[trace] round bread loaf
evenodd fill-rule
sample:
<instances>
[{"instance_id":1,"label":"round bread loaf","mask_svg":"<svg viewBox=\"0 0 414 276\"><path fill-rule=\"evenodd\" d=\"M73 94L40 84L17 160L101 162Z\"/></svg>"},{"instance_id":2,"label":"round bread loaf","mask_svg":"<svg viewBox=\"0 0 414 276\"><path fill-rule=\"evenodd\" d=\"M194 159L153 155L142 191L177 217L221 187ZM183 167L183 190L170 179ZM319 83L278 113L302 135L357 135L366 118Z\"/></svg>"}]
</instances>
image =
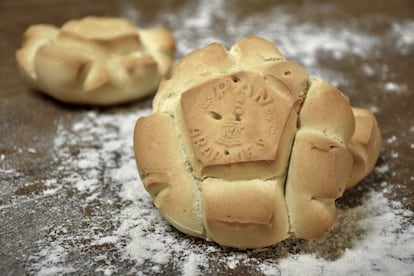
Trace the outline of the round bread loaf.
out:
<instances>
[{"instance_id":1,"label":"round bread loaf","mask_svg":"<svg viewBox=\"0 0 414 276\"><path fill-rule=\"evenodd\" d=\"M67 22L60 29L54 26L42 24L30 26L23 35L22 47L16 53L17 62L25 79L35 88L61 101L70 103L92 105L109 105L123 103L144 97L156 91L162 76L167 74L173 62L175 53L175 40L171 32L163 28L145 30L136 28L131 22L120 18L96 17L87 17L82 19Z\"/></svg>"},{"instance_id":2,"label":"round bread loaf","mask_svg":"<svg viewBox=\"0 0 414 276\"><path fill-rule=\"evenodd\" d=\"M171 78L162 81L153 103L153 114L139 119L135 127L134 142L137 165L143 184L152 197L156 206L167 220L182 232L216 242L222 245L240 248L257 248L274 244L291 236L308 239L320 238L331 229L336 220L335 199L341 197L345 189L352 187L371 171L379 155L381 139L376 119L369 110L352 108L347 97L335 88L318 78L310 78L304 68L294 62L285 60L280 51L270 42L255 35L238 41L228 52L219 43L213 43L204 48L193 51L173 67Z\"/></svg>"}]
</instances>

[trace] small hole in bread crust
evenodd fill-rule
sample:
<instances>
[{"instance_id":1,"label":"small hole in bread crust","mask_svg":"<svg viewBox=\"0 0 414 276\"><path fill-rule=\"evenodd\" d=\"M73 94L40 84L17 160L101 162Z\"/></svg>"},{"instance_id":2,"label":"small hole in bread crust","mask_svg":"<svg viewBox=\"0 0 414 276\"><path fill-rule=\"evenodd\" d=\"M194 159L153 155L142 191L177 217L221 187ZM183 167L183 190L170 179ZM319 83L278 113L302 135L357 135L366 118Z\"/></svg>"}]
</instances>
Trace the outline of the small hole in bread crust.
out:
<instances>
[{"instance_id":1,"label":"small hole in bread crust","mask_svg":"<svg viewBox=\"0 0 414 276\"><path fill-rule=\"evenodd\" d=\"M291 73L291 71L285 71L284 74L285 76L289 76Z\"/></svg>"},{"instance_id":2,"label":"small hole in bread crust","mask_svg":"<svg viewBox=\"0 0 414 276\"><path fill-rule=\"evenodd\" d=\"M213 119L217 120L221 120L222 119L222 115L214 111L210 111L210 113Z\"/></svg>"},{"instance_id":3,"label":"small hole in bread crust","mask_svg":"<svg viewBox=\"0 0 414 276\"><path fill-rule=\"evenodd\" d=\"M235 114L235 120L240 122L241 120L241 115L239 114Z\"/></svg>"},{"instance_id":4,"label":"small hole in bread crust","mask_svg":"<svg viewBox=\"0 0 414 276\"><path fill-rule=\"evenodd\" d=\"M339 147L335 145L330 145L329 150L337 150Z\"/></svg>"},{"instance_id":5,"label":"small hole in bread crust","mask_svg":"<svg viewBox=\"0 0 414 276\"><path fill-rule=\"evenodd\" d=\"M232 76L233 83L234 82L236 83L240 81L240 78L237 76Z\"/></svg>"},{"instance_id":6,"label":"small hole in bread crust","mask_svg":"<svg viewBox=\"0 0 414 276\"><path fill-rule=\"evenodd\" d=\"M224 153L225 155L229 155L231 153L227 150L225 150Z\"/></svg>"}]
</instances>

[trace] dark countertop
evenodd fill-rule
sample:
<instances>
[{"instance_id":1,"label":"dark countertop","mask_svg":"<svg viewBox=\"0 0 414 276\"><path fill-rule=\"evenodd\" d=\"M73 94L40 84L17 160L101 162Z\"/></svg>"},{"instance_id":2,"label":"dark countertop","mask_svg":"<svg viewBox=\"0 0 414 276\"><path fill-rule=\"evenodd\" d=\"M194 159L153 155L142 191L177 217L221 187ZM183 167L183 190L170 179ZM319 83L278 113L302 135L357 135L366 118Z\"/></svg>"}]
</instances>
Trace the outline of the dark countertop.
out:
<instances>
[{"instance_id":1,"label":"dark countertop","mask_svg":"<svg viewBox=\"0 0 414 276\"><path fill-rule=\"evenodd\" d=\"M306 264L299 256L309 254L323 259L323 264L312 273L322 275L336 270L329 263L339 262L358 249L352 237L336 238L341 234L353 236L349 224L356 212L373 200L384 199L388 207L381 206L401 223L393 232L407 233L414 225L414 82L412 70L414 66L414 1L276 1L247 1L157 1L58 1L2 0L0 4L0 113L0 275L55 274L133 274L140 271L146 274L189 275L196 270L201 274L260 274L279 275L290 271L280 266L284 260L298 259L297 265ZM141 113L150 113L151 99L114 108L90 108L65 105L31 90L18 73L14 53L20 46L22 33L30 24L45 23L60 25L70 19L89 15L127 17L140 27L163 26L170 28L178 39L178 59L189 51L216 40L229 47L240 38L252 34L258 34L276 43L288 59L294 60L303 65L314 75L318 75L337 86L348 96L354 106L370 108L377 117L384 141L380 159L375 170L356 188L349 191L338 202L342 220L332 235L316 244L298 240L290 240L263 250L238 251L226 249L181 235L167 225L152 228L138 219L128 221L132 208L142 208L142 217L157 221L157 213L152 211L149 199L141 190L134 194L137 176L130 171L134 161L127 132ZM401 249L398 238L392 248L398 252L406 252L404 256L393 255L397 260L388 271L376 264L366 270L377 274L397 273L399 266L404 273L414 266L414 248ZM146 236L135 231L148 231L147 251L134 255L132 247ZM156 245L149 243L167 235L162 243L165 260L154 259ZM365 239L356 229L357 239ZM132 223L126 231L125 221ZM190 254L181 252L188 246ZM412 244L413 233L409 238L408 245ZM131 226L142 222L141 228ZM370 220L371 210L365 217Z\"/></svg>"}]
</instances>

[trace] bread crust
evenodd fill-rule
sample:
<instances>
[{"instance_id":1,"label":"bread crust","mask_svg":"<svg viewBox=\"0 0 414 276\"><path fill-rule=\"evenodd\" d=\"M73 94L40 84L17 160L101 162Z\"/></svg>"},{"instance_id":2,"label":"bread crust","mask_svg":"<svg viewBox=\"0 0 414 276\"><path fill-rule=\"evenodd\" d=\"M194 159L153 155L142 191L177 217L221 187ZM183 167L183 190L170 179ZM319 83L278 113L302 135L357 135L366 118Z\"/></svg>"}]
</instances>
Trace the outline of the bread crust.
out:
<instances>
[{"instance_id":1,"label":"bread crust","mask_svg":"<svg viewBox=\"0 0 414 276\"><path fill-rule=\"evenodd\" d=\"M373 113L367 109L357 108L352 108L356 122L355 126L355 130L351 139L349 147L354 157L353 164L352 173L346 186L348 190L357 184L366 176L371 172L379 156L382 142L380 130L377 122Z\"/></svg>"},{"instance_id":2,"label":"bread crust","mask_svg":"<svg viewBox=\"0 0 414 276\"><path fill-rule=\"evenodd\" d=\"M138 168L146 188L152 196L156 205L167 218L182 231L214 241L222 245L240 248L252 248L268 246L292 236L308 239L320 238L331 229L336 220L335 200L342 196L343 192L371 171L378 157L381 141L378 125L373 114L362 109L352 109L348 98L337 89L317 78L309 78L307 72L296 63L285 60L280 51L270 42L254 35L238 41L228 52L219 44L213 43L186 56L174 66L171 77L162 81L153 103L154 113L148 117L138 120L135 133L135 147ZM178 205L193 208L189 215L175 211ZM159 193L168 199L168 203L160 207ZM148 173L155 175L148 179Z\"/></svg>"},{"instance_id":3,"label":"bread crust","mask_svg":"<svg viewBox=\"0 0 414 276\"><path fill-rule=\"evenodd\" d=\"M162 28L144 30L136 28L131 22L120 18L98 17L87 17L82 19L69 21L60 28L49 25L34 25L29 27L23 35L22 47L16 52L16 58L21 72L26 80L35 88L59 100L70 103L92 105L108 105L117 104L139 99L148 95L156 90L162 77L168 73L173 61L175 53L175 40L171 32Z\"/></svg>"},{"instance_id":4,"label":"bread crust","mask_svg":"<svg viewBox=\"0 0 414 276\"><path fill-rule=\"evenodd\" d=\"M300 113L299 120L300 126L296 135L291 157L286 185L286 200L290 217L291 231L297 237L308 239L320 238L335 225L336 217L335 200L341 196L345 190L355 184L355 179L359 180L366 176L373 168L378 157L381 140L377 123L371 113L363 109L352 109L347 97L335 88L318 78L312 78L308 92ZM356 149L359 145L362 148Z\"/></svg>"},{"instance_id":5,"label":"bread crust","mask_svg":"<svg viewBox=\"0 0 414 276\"><path fill-rule=\"evenodd\" d=\"M135 154L138 166L139 172L145 188L152 196L155 204L163 214L166 219L182 232L195 236L204 236L204 231L201 223L201 219L197 205L199 194L197 185L191 175L187 171L187 167L180 151L174 127L172 118L166 114L158 113L157 114L139 119L134 130L134 142ZM152 129L155 131L148 131Z\"/></svg>"},{"instance_id":6,"label":"bread crust","mask_svg":"<svg viewBox=\"0 0 414 276\"><path fill-rule=\"evenodd\" d=\"M283 183L284 179L272 180L262 180L258 179L250 180L229 181L213 178L208 178L202 182L202 206L204 217L203 221L206 228L207 239L215 241L222 245L243 248L261 247L276 243L287 238L289 227L287 212L283 197ZM236 194L236 196L229 196L229 194Z\"/></svg>"}]
</instances>

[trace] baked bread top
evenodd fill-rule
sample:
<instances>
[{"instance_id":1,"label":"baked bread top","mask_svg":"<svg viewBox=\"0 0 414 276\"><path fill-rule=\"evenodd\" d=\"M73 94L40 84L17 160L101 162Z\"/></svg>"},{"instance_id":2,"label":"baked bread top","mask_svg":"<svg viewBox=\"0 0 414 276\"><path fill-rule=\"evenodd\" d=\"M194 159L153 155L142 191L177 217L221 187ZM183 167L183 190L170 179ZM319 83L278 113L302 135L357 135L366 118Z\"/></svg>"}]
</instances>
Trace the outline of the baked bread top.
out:
<instances>
[{"instance_id":1,"label":"baked bread top","mask_svg":"<svg viewBox=\"0 0 414 276\"><path fill-rule=\"evenodd\" d=\"M175 53L175 40L171 32L163 28L145 30L136 28L130 21L120 18L98 17L88 17L78 20L70 20L60 28L50 25L42 24L30 26L23 35L22 47L16 53L17 62L25 79L34 87L61 101L78 104L97 105L108 105L122 103L138 99L147 96L155 91L162 77L167 74L173 62Z\"/></svg>"},{"instance_id":2,"label":"baked bread top","mask_svg":"<svg viewBox=\"0 0 414 276\"><path fill-rule=\"evenodd\" d=\"M335 199L341 197L345 189L354 185L371 171L378 157L381 141L378 125L372 113L363 109L352 109L348 98L338 90L322 80L308 76L306 70L296 63L286 60L276 46L263 38L252 36L239 41L228 51L216 42L190 53L174 66L170 78L162 81L153 103L154 113L138 120L134 135L134 143L138 169L145 187L149 192L163 215L176 227L186 233L215 241L223 245L241 248L261 247L273 244L290 236L310 239L322 237L334 224L336 219Z\"/></svg>"}]
</instances>

